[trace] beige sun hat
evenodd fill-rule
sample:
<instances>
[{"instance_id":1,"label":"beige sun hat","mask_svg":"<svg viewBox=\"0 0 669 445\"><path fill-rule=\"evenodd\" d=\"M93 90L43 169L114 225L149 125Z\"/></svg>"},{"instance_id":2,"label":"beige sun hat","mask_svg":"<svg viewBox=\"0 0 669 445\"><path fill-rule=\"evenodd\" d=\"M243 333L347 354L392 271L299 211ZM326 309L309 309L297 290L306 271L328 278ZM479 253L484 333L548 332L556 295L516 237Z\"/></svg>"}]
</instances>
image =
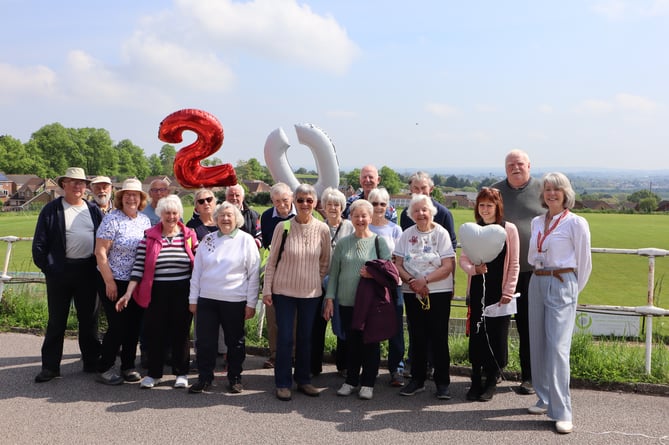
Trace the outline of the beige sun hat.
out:
<instances>
[{"instance_id":1,"label":"beige sun hat","mask_svg":"<svg viewBox=\"0 0 669 445\"><path fill-rule=\"evenodd\" d=\"M104 183L108 184L112 184L112 182L110 178L106 176L96 176L91 180L91 184Z\"/></svg>"},{"instance_id":2,"label":"beige sun hat","mask_svg":"<svg viewBox=\"0 0 669 445\"><path fill-rule=\"evenodd\" d=\"M122 188L116 193L121 199L124 191L136 191L140 193L144 199L148 199L148 194L142 190L142 183L136 178L127 178L122 184Z\"/></svg>"},{"instance_id":3,"label":"beige sun hat","mask_svg":"<svg viewBox=\"0 0 669 445\"><path fill-rule=\"evenodd\" d=\"M90 180L87 178L83 168L77 167L69 167L64 175L57 177L56 181L59 187L63 188L62 181L65 179L72 179L81 180L85 181L87 185L90 184Z\"/></svg>"}]
</instances>

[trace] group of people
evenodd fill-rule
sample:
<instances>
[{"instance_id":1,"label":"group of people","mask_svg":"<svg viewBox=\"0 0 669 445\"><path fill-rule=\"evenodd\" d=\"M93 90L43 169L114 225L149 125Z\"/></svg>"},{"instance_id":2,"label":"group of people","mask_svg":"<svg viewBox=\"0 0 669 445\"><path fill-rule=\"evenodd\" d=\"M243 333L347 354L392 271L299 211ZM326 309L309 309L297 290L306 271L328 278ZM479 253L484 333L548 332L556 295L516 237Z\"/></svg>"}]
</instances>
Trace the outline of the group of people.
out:
<instances>
[{"instance_id":1,"label":"group of people","mask_svg":"<svg viewBox=\"0 0 669 445\"><path fill-rule=\"evenodd\" d=\"M243 391L242 370L245 354L244 320L254 317L260 293L266 309L270 356L264 367L274 368L276 398L291 401L293 386L306 396L317 397L321 391L311 380L322 372L325 333L328 320L337 336L336 367L344 381L336 395L372 399L380 365L380 343L387 340L389 381L405 397L425 391L428 378L434 379L436 398L450 400L448 325L455 282L457 243L452 213L430 196L434 185L428 173L418 172L410 177L411 200L397 222L397 214L374 165L361 168L361 192L346 199L341 191L330 187L319 196L311 185L301 184L293 191L284 183L276 183L269 194L273 205L260 216L244 203L243 187L228 187L225 201L218 204L212 190L197 190L193 218L184 225L181 199L168 193L166 184L151 184L151 202L137 179L127 179L110 204L107 177L92 180L93 204L83 198L88 181L82 169L70 168L58 181L65 195L45 206L38 219L33 246L34 261L46 275L49 319L42 351L42 370L34 380L42 383L59 376L65 323L72 298L79 318L79 340L85 372L96 372L98 381L112 385L138 380L141 388L150 388L161 382L167 350L177 387L188 387L190 326L193 321L198 379L188 390L198 394L212 386L217 353L227 353L228 389L235 394ZM589 229L586 220L568 211L574 204L574 191L563 173L548 173L541 181L530 176L529 156L516 149L506 156L506 179L479 191L473 211L477 225L500 225L506 235L504 245L494 260L477 264L461 253L457 263L467 275L469 357L472 367L468 400L491 401L508 358L508 336L511 314L489 315L488 307L516 303L517 311L514 316L520 339L521 394L536 394L538 399L528 412L550 416L560 434L573 431L569 383L569 352L578 294L585 286L591 270ZM148 371L143 378L135 367L137 345L140 340L148 356ZM99 296L109 325L101 343L97 336L97 303ZM404 310L409 334L409 351L405 358ZM261 276L262 249L270 251ZM120 372L113 366L120 352Z\"/></svg>"}]
</instances>

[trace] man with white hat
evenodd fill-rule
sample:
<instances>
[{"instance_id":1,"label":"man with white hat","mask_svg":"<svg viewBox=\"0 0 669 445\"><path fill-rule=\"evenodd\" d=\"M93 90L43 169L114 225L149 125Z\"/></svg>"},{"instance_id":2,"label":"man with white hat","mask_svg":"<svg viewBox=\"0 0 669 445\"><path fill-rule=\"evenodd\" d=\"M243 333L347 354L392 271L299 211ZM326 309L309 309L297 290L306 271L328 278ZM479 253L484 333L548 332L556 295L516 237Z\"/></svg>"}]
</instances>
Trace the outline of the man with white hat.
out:
<instances>
[{"instance_id":1,"label":"man with white hat","mask_svg":"<svg viewBox=\"0 0 669 445\"><path fill-rule=\"evenodd\" d=\"M96 372L100 349L98 334L97 292L96 283L98 275L94 253L95 234L103 216L99 208L84 199L86 186L90 183L82 168L70 167L63 176L57 177L57 182L64 192L64 196L56 199L44 206L38 217L32 248L33 261L44 273L46 280L49 319L41 352L42 358L42 370L34 379L39 383L48 381L60 376L60 363L62 359L64 336L71 303L73 299L77 314L79 330L78 338L85 372Z\"/></svg>"},{"instance_id":2,"label":"man with white hat","mask_svg":"<svg viewBox=\"0 0 669 445\"><path fill-rule=\"evenodd\" d=\"M100 209L104 216L112 210L113 210L112 189L112 182L110 178L106 176L96 176L90 183L94 201Z\"/></svg>"}]
</instances>

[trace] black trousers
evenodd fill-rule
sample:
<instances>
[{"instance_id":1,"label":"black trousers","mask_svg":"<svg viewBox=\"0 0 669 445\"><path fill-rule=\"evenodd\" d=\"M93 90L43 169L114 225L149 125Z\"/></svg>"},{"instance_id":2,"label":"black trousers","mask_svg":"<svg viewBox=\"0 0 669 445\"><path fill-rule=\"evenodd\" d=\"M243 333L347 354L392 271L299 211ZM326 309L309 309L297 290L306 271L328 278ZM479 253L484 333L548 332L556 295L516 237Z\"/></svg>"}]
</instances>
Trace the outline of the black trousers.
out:
<instances>
[{"instance_id":1,"label":"black trousers","mask_svg":"<svg viewBox=\"0 0 669 445\"><path fill-rule=\"evenodd\" d=\"M102 345L102 353L98 368L99 372L104 372L113 367L120 348L121 351L121 371L135 368L137 345L144 309L137 305L134 299L130 299L126 308L122 312L117 312L115 306L117 301L111 301L106 295L106 287L101 275L99 281L99 295L107 318L108 328L103 338ZM117 295L121 296L127 291L128 281L115 280L117 287Z\"/></svg>"},{"instance_id":2,"label":"black trousers","mask_svg":"<svg viewBox=\"0 0 669 445\"><path fill-rule=\"evenodd\" d=\"M41 351L42 359L42 368L55 372L60 372L60 364L62 360L64 337L71 304L74 300L78 322L78 341L85 369L94 369L97 364L101 348L98 336L98 317L97 278L99 274L96 268L95 257L85 260L67 260L64 266L64 272L59 275L50 274L46 276L46 283L48 310L49 318Z\"/></svg>"},{"instance_id":3,"label":"black trousers","mask_svg":"<svg viewBox=\"0 0 669 445\"><path fill-rule=\"evenodd\" d=\"M326 330L328 322L322 316L323 303L325 292L323 294L319 299L313 324L311 344L311 371L314 375L322 373L322 367L324 354Z\"/></svg>"},{"instance_id":4,"label":"black trousers","mask_svg":"<svg viewBox=\"0 0 669 445\"><path fill-rule=\"evenodd\" d=\"M144 313L144 334L147 345L146 352L148 356L148 375L153 378L162 378L166 350L171 352L172 371L174 375L188 375L190 355L189 335L192 318L188 300L190 280L182 280L180 281L154 281L151 294L151 301Z\"/></svg>"},{"instance_id":5,"label":"black trousers","mask_svg":"<svg viewBox=\"0 0 669 445\"><path fill-rule=\"evenodd\" d=\"M218 348L219 325L223 328L226 344L228 348L227 356L228 366L228 380L232 383L241 379L242 366L246 356L245 341L245 312L246 302L229 302L203 298L199 298L197 303L196 344L196 352L199 380L203 382L211 383L214 378L214 371Z\"/></svg>"},{"instance_id":6,"label":"black trousers","mask_svg":"<svg viewBox=\"0 0 669 445\"><path fill-rule=\"evenodd\" d=\"M531 271L526 272L520 272L516 288L516 292L520 292L521 296L517 300L517 312L514 316L519 337L519 358L521 369L521 377L522 381L531 381L532 377L531 369L530 352L529 318L528 313L528 292L529 282L532 275Z\"/></svg>"},{"instance_id":7,"label":"black trousers","mask_svg":"<svg viewBox=\"0 0 669 445\"><path fill-rule=\"evenodd\" d=\"M452 292L430 293L430 310L423 310L414 293L405 293L404 297L411 347L410 354L412 379L421 383L425 381L427 373L428 355L429 346L431 347L434 370L434 380L437 385L450 385L450 354L448 342L448 334L451 304Z\"/></svg>"},{"instance_id":8,"label":"black trousers","mask_svg":"<svg viewBox=\"0 0 669 445\"><path fill-rule=\"evenodd\" d=\"M346 339L345 339L347 355L346 366L347 372L346 383L355 387L359 385L369 387L374 387L380 364L380 342L364 344L362 331L351 329L353 314L353 307L339 305L339 310L341 321L341 325L346 334Z\"/></svg>"}]
</instances>

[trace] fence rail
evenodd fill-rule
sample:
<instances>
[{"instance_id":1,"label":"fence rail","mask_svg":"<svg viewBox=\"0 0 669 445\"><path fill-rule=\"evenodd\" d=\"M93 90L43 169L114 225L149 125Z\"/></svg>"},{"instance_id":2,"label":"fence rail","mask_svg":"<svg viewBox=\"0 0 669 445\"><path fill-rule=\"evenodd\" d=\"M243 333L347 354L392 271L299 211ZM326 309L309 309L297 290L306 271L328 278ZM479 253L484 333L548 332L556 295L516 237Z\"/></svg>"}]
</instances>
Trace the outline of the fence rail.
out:
<instances>
[{"instance_id":1,"label":"fence rail","mask_svg":"<svg viewBox=\"0 0 669 445\"><path fill-rule=\"evenodd\" d=\"M647 281L648 285L647 304L642 306L614 306L579 304L577 310L583 312L600 313L635 316L645 316L645 329L646 333L645 344L646 348L645 361L645 372L650 375L652 352L652 329L654 316L669 316L669 310L654 306L655 258L669 256L669 250L654 248L628 249L604 248L591 248L592 253L601 254L618 254L644 256L648 258L648 274ZM0 302L4 289L5 283L34 283L44 282L43 274L38 273L16 273L16 277L8 276L8 270L13 244L22 241L32 241L32 237L3 236L0 240L7 244L4 266L0 279ZM259 329L262 329L262 316L259 316ZM465 299L456 297L456 301ZM261 310L259 315L263 315Z\"/></svg>"}]
</instances>

